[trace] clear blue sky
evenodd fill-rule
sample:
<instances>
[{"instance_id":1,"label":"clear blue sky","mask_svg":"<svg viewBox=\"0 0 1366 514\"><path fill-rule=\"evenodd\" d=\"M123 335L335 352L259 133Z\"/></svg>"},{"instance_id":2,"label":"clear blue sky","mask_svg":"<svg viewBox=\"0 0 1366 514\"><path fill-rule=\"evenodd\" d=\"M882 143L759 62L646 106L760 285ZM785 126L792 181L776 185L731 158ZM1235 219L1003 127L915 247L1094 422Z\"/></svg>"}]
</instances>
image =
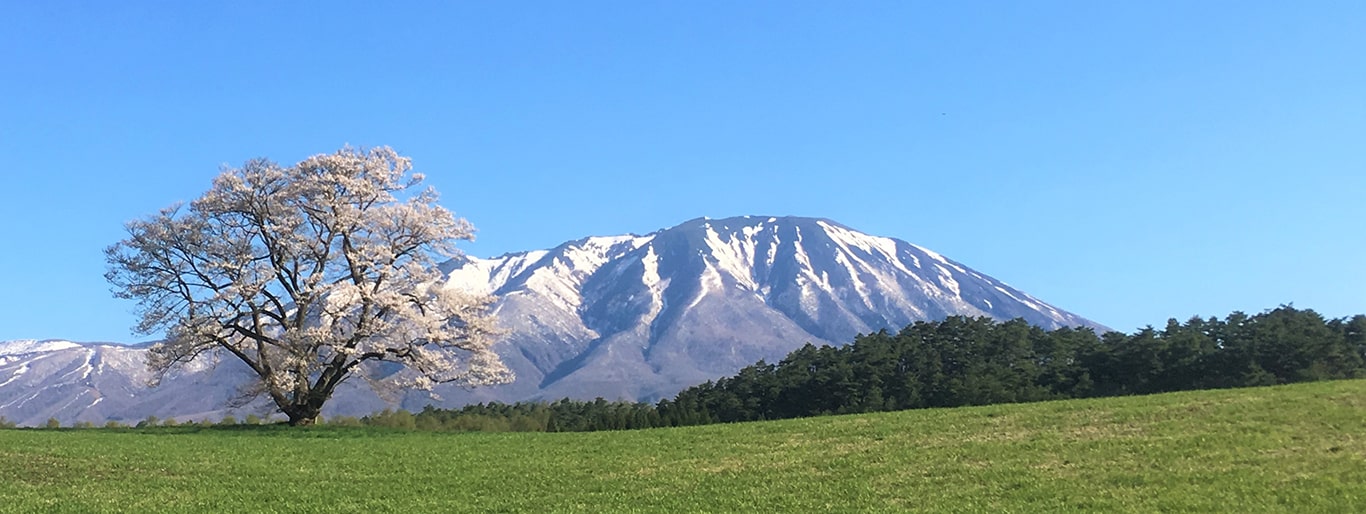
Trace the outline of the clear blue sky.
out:
<instances>
[{"instance_id":1,"label":"clear blue sky","mask_svg":"<svg viewBox=\"0 0 1366 514\"><path fill-rule=\"evenodd\" d=\"M387 3L3 1L0 31L0 340L25 337L132 342L133 304L110 297L101 250L124 236L123 223L203 192L220 167L263 155L284 163L349 145L388 145L413 158L450 207L480 228L479 241L464 248L476 257L541 248L589 235L645 233L699 216L796 215L827 217L869 233L900 238L928 247L1071 311L1124 331L1178 317L1259 311L1289 302L1336 318L1366 310L1366 2L1147 1L1077 2L405 2Z\"/></svg>"}]
</instances>

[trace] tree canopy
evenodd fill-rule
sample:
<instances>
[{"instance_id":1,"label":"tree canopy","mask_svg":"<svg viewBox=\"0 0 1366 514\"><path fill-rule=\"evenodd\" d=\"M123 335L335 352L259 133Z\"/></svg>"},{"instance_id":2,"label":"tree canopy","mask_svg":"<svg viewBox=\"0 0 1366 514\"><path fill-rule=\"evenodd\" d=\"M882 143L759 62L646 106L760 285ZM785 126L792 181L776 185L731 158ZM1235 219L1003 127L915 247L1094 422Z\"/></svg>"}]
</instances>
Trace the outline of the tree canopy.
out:
<instances>
[{"instance_id":1,"label":"tree canopy","mask_svg":"<svg viewBox=\"0 0 1366 514\"><path fill-rule=\"evenodd\" d=\"M348 147L331 154L315 155L289 167L260 158L223 171L199 199L126 224L130 236L105 250L116 297L137 300L141 319L135 330L143 334L165 333L165 340L153 346L148 361L157 378L207 352L225 352L244 362L259 378L245 396L268 395L293 424L312 424L339 384L353 375L406 387L430 389L434 384L454 382L473 386L509 382L513 376L491 349L496 331L489 310L494 298L444 287L433 257L456 255L455 241L473 239L474 226L437 204L438 196L432 188L416 189L424 177L411 171L411 161L386 147L363 150ZM382 376L367 368L378 362L399 363L403 371Z\"/></svg>"}]
</instances>

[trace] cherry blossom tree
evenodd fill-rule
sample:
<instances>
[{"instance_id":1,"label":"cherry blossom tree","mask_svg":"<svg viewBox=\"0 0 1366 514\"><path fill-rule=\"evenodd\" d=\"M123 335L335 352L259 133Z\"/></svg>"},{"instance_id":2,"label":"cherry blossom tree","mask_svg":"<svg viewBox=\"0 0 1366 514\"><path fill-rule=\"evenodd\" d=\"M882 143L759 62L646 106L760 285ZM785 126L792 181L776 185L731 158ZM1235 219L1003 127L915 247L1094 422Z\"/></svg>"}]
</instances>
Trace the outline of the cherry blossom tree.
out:
<instances>
[{"instance_id":1,"label":"cherry blossom tree","mask_svg":"<svg viewBox=\"0 0 1366 514\"><path fill-rule=\"evenodd\" d=\"M382 377L391 386L429 389L440 382L474 386L510 382L512 375L491 348L496 331L489 309L494 297L444 287L434 257L458 255L454 242L473 239L474 227L438 204L434 189L418 190L423 175L411 172L410 160L385 147L363 150L347 147L333 154L312 156L289 168L261 158L223 171L201 198L126 224L129 237L106 249L107 278L114 286L114 296L138 301L140 320L134 331L141 334L165 333L165 340L150 348L148 363L156 381L175 368L208 353L226 352L245 363L260 379L249 393L268 395L293 425L312 425L340 383L354 376L370 377L371 366L382 361L402 364L402 371Z\"/></svg>"}]
</instances>

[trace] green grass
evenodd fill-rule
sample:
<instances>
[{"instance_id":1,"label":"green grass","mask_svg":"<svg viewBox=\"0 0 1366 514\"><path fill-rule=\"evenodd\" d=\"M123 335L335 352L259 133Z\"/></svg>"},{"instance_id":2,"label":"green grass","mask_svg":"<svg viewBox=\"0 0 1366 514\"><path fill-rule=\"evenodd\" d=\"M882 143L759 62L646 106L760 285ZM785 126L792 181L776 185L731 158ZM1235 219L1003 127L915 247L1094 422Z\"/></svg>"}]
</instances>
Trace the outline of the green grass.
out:
<instances>
[{"instance_id":1,"label":"green grass","mask_svg":"<svg viewBox=\"0 0 1366 514\"><path fill-rule=\"evenodd\" d=\"M97 430L0 430L0 512L199 511L256 512L413 512L846 511L1055 512L1075 511L1366 512L1366 381L1341 381L1277 387L834 417L672 429L574 434L435 434L332 428Z\"/></svg>"}]
</instances>

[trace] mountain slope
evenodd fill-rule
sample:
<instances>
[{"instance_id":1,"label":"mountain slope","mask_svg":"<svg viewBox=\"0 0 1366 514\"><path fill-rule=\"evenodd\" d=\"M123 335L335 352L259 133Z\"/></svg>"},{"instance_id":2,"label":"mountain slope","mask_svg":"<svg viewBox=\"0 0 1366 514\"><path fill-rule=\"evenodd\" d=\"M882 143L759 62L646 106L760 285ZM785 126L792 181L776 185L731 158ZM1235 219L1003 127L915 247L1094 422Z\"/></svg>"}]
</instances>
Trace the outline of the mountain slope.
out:
<instances>
[{"instance_id":1,"label":"mountain slope","mask_svg":"<svg viewBox=\"0 0 1366 514\"><path fill-rule=\"evenodd\" d=\"M1104 327L1055 307L927 249L896 239L867 235L826 219L791 217L741 217L716 220L700 218L644 236L589 237L550 249L509 254L490 259L460 258L441 264L449 287L497 294L496 314L506 332L496 349L518 376L513 384L469 390L438 387L439 401L424 393L408 392L381 398L357 381L346 384L324 414L363 415L391 405L417 410L429 403L451 406L472 402L595 397L649 401L667 397L688 386L730 374L760 359L777 360L804 344L844 344L856 335L952 315L1021 318L1047 329L1065 326ZM269 409L261 402L237 410L223 407L251 377L242 365L228 359L220 363L203 362L169 376L160 388L147 388L142 347L23 341L0 344L0 416L26 424L39 424L51 416L63 421L141 420L144 416L211 418Z\"/></svg>"},{"instance_id":2,"label":"mountain slope","mask_svg":"<svg viewBox=\"0 0 1366 514\"><path fill-rule=\"evenodd\" d=\"M1045 328L1075 326L1104 327L1057 308L929 250L899 240L863 234L829 220L791 217L745 217L716 220L698 219L648 235L583 239L546 251L511 254L492 259L468 259L447 263L451 286L487 291L502 295L499 317L510 332L502 350L519 373L519 392L526 393L532 380L540 383L535 397L550 399L566 396L653 400L670 395L684 387L733 372L760 359L777 360L805 342L843 344L855 335L955 314L1009 319L1019 317Z\"/></svg>"}]
</instances>

